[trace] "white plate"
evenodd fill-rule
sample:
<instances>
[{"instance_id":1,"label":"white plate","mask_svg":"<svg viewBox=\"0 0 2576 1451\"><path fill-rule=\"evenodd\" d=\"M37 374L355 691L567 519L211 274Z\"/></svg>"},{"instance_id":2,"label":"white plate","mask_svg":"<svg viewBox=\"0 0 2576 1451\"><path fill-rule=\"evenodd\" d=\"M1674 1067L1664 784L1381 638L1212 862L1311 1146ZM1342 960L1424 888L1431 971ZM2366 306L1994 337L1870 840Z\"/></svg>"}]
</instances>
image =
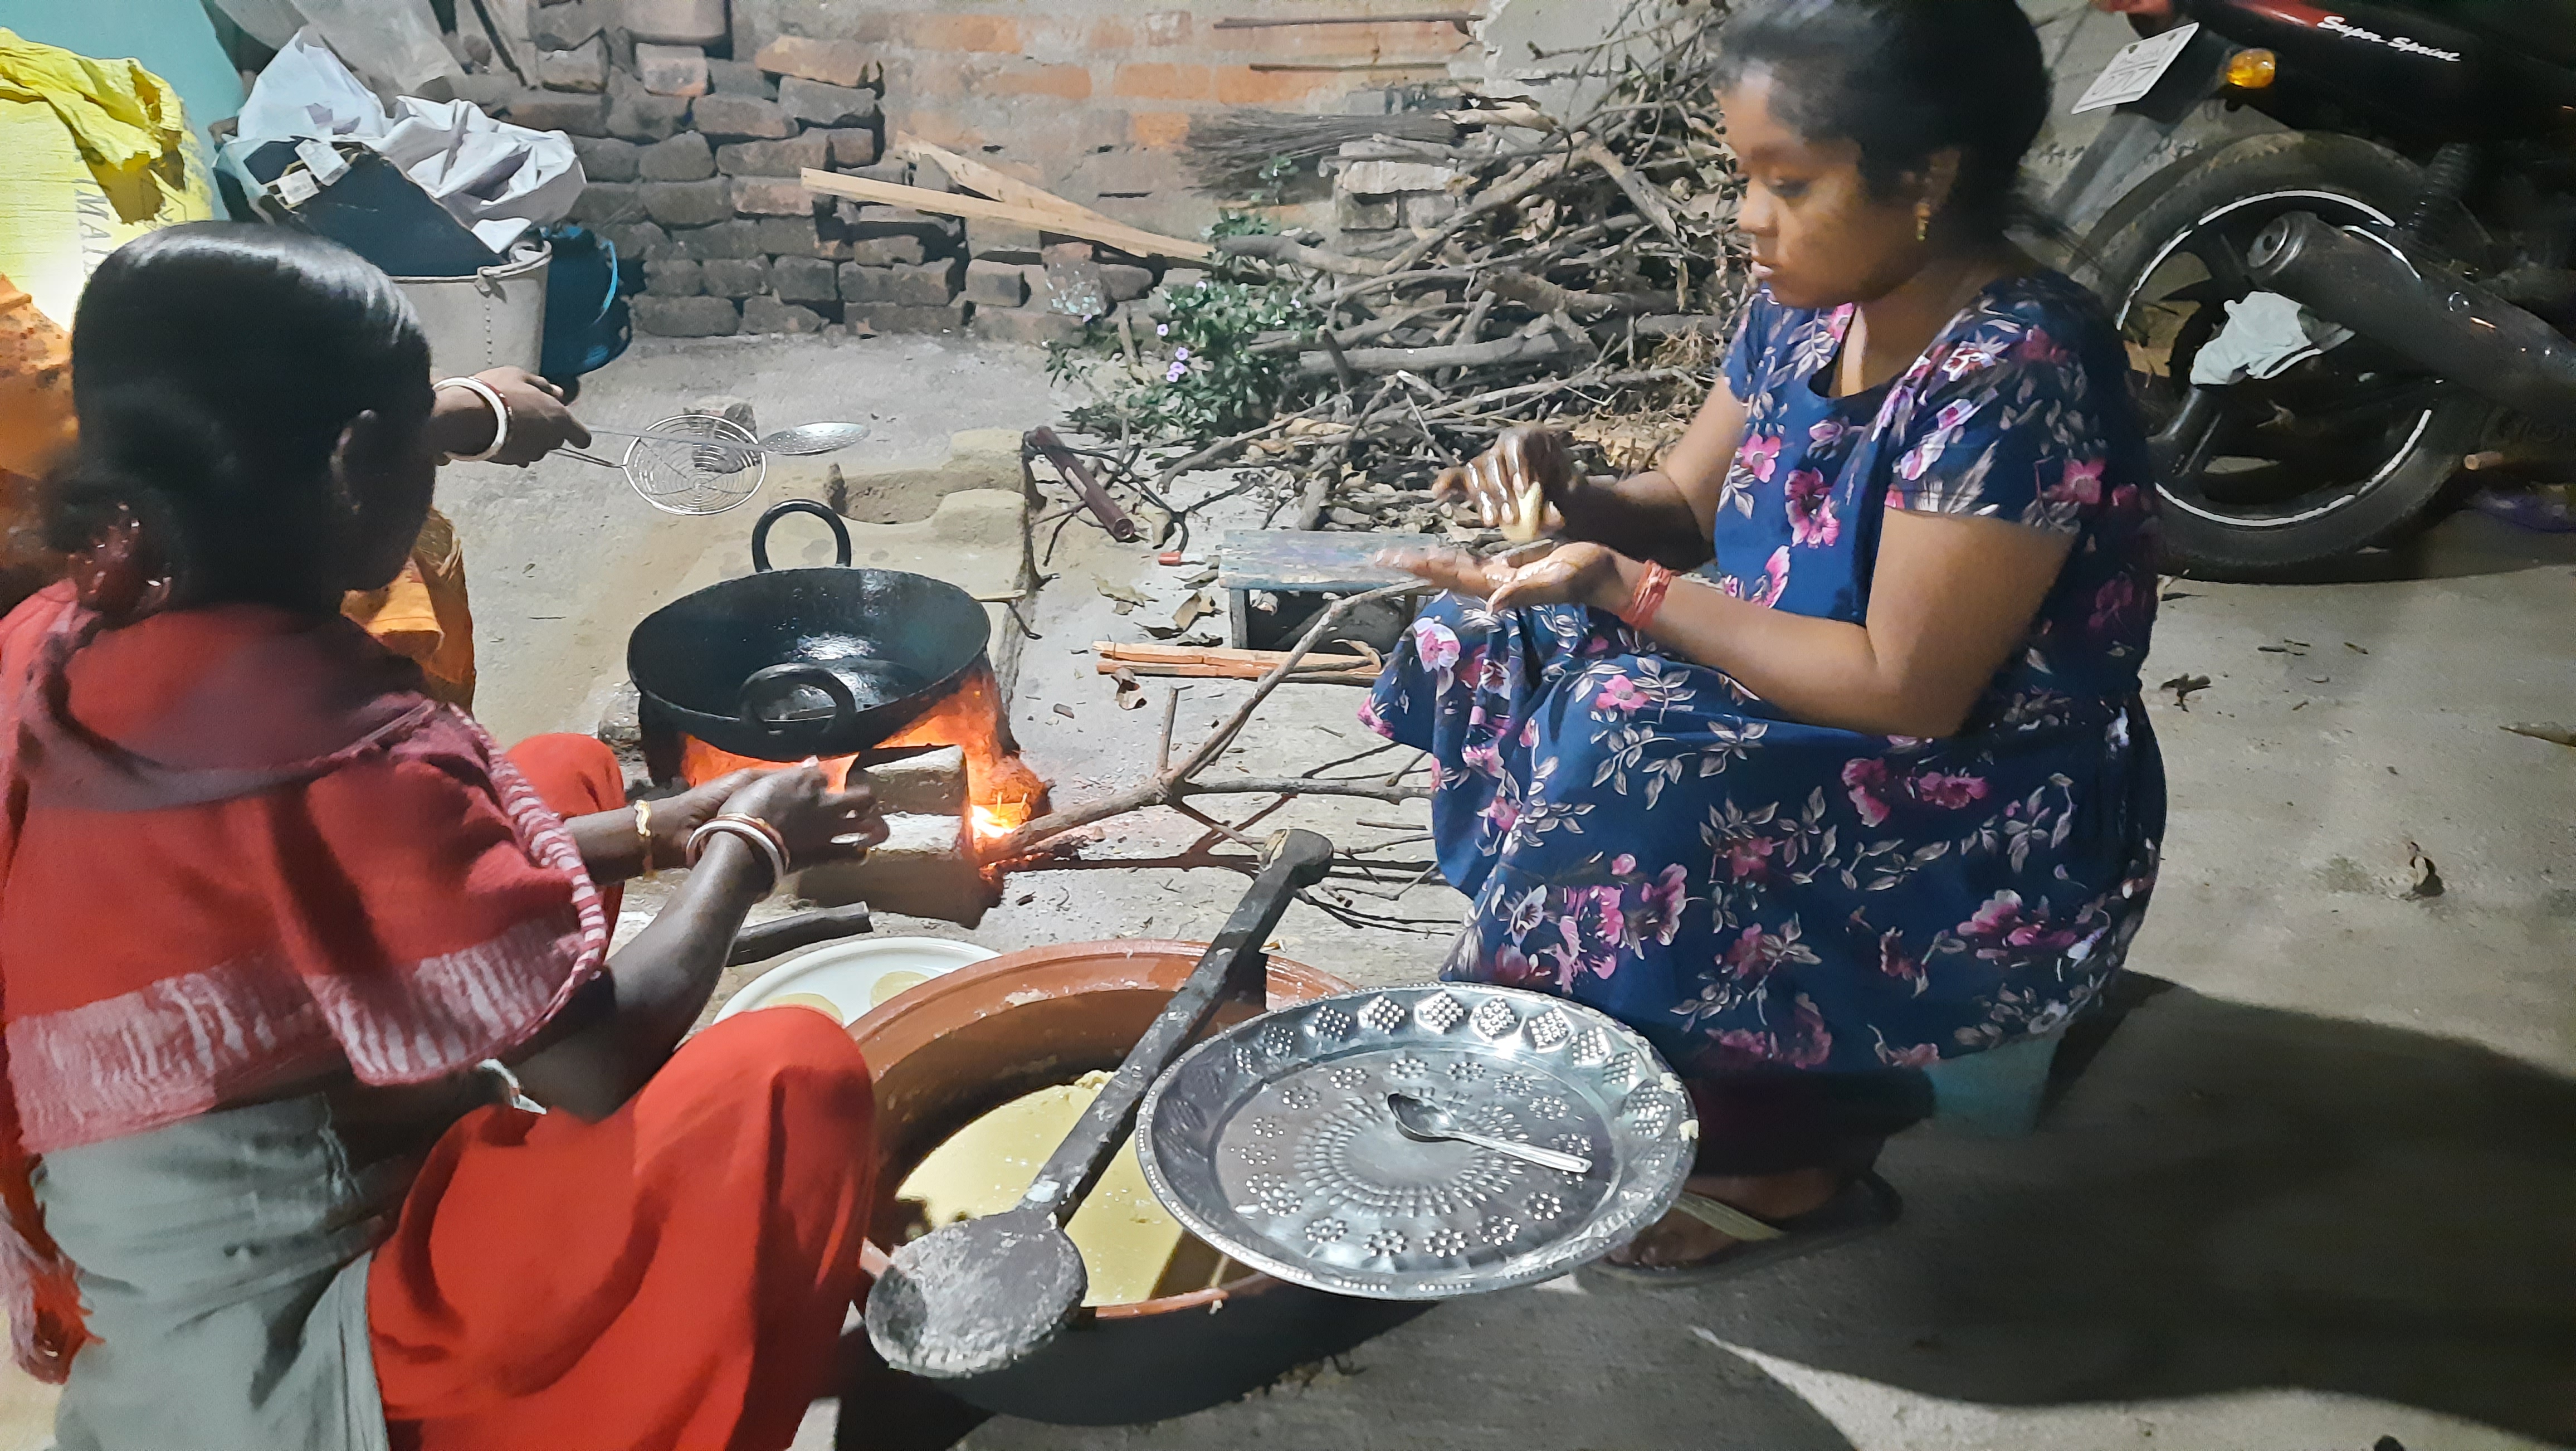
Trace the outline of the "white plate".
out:
<instances>
[{"instance_id":1,"label":"white plate","mask_svg":"<svg viewBox=\"0 0 2576 1451\"><path fill-rule=\"evenodd\" d=\"M855 1020L883 1000L923 980L999 955L975 944L947 939L912 937L908 938L864 938L814 947L762 974L737 992L719 1011L716 1022L767 1005L789 994L810 994L829 1000L838 1008L844 1024ZM886 982L894 974L912 975L909 981Z\"/></svg>"}]
</instances>

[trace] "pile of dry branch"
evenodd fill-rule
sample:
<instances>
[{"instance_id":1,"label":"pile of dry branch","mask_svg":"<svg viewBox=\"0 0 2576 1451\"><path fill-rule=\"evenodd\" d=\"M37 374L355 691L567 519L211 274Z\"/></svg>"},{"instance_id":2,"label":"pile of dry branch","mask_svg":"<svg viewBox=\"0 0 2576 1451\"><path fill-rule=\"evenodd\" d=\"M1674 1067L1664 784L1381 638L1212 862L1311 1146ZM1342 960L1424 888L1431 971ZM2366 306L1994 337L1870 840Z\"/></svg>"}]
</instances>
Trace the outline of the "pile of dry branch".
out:
<instances>
[{"instance_id":1,"label":"pile of dry branch","mask_svg":"<svg viewBox=\"0 0 2576 1451\"><path fill-rule=\"evenodd\" d=\"M1434 472L1471 456L1512 425L1555 420L1600 449L1609 467L1640 467L1698 405L1748 284L1742 245L1732 228L1741 182L1717 121L1708 75L1714 20L1723 7L1702 7L1658 36L1642 61L1631 46L1605 101L1588 115L1559 124L1517 103L1411 118L1372 139L1378 153L1434 160L1460 176L1455 214L1380 258L1331 252L1289 236L1228 236L1217 244L1241 266L1295 281L1320 317L1316 329L1254 339L1254 350L1293 357L1303 406L1170 463L1154 483L1161 494L1180 473L1240 460L1268 469L1274 520L1304 528L1438 530L1443 523L1427 491ZM1218 132L1206 168L1223 173L1248 143Z\"/></svg>"},{"instance_id":2,"label":"pile of dry branch","mask_svg":"<svg viewBox=\"0 0 2576 1451\"><path fill-rule=\"evenodd\" d=\"M1147 439L1061 450L1096 464L1102 482L1142 497L1143 537L1175 552L1187 546L1191 514L1222 499L1266 492L1273 522L1316 528L1462 534L1430 496L1433 475L1478 453L1509 426L1562 423L1613 467L1642 467L1700 405L1749 284L1745 255L1732 227L1742 183L1717 121L1709 76L1713 30L1724 4L1691 3L1675 24L1670 0L1632 0L1631 12L1662 16L1654 44L1638 47L1622 25L1598 62L1618 71L1603 103L1575 120L1550 119L1519 103L1459 103L1465 108L1396 118L1356 134L1352 117L1301 118L1311 128L1209 132L1203 175L1271 178L1274 157L1337 155L1347 140L1437 162L1458 175L1455 212L1378 256L1326 249L1302 235L1221 236L1219 267L1292 285L1310 305L1314 326L1243 342L1291 373L1286 405L1259 425L1152 462ZM1315 654L1354 611L1408 591L1401 585L1335 601L1289 651L1258 656L1264 672L1246 700L1198 748L1174 759L1169 708L1153 775L1133 786L1030 822L992 849L1002 867L1026 867L1068 850L1098 821L1152 807L1181 812L1209 830L1199 846L1250 839L1191 802L1224 794L1331 795L1399 803L1429 795L1408 764L1389 776L1348 774L1354 757L1292 777L1202 779L1276 687L1292 681L1372 679L1374 659ZM1099 668L1133 691L1137 674L1243 676L1257 652L1192 648L1186 640L1167 646L1102 646ZM1365 884L1346 889L1393 901L1436 872L1436 862L1392 867L1346 851L1341 868ZM1446 924L1405 921L1309 894L1308 900L1346 922L1436 931ZM1233 465L1234 485L1176 504L1176 480ZM1152 378L1135 329L1131 317L1120 330L1128 378ZM1098 505L1075 504L1057 516L1059 529Z\"/></svg>"}]
</instances>

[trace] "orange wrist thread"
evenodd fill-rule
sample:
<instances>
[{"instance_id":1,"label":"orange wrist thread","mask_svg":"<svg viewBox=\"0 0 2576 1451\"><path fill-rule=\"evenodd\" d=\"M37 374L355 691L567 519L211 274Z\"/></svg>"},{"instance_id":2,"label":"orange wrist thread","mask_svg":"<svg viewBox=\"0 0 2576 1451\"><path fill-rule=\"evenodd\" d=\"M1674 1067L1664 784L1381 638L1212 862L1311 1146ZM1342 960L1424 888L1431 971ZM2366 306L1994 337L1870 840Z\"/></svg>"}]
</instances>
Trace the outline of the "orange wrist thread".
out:
<instances>
[{"instance_id":1,"label":"orange wrist thread","mask_svg":"<svg viewBox=\"0 0 2576 1451\"><path fill-rule=\"evenodd\" d=\"M1668 567L1649 562L1641 571L1626 607L1618 612L1618 618L1633 629L1644 631L1650 628L1661 608L1674 578L1674 573Z\"/></svg>"}]
</instances>

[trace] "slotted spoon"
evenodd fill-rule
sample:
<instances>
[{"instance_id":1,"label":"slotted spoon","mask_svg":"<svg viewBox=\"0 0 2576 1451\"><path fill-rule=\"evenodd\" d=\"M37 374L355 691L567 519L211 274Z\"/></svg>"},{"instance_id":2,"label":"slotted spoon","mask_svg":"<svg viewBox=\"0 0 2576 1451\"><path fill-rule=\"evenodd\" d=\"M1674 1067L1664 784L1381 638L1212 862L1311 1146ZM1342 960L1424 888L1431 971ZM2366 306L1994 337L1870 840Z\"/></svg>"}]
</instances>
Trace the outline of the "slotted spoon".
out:
<instances>
[{"instance_id":1,"label":"slotted spoon","mask_svg":"<svg viewBox=\"0 0 2576 1451\"><path fill-rule=\"evenodd\" d=\"M564 455L594 465L620 469L641 498L663 512L695 516L720 514L754 497L765 480L768 455L808 455L834 451L868 437L867 426L853 423L813 423L785 429L757 439L737 424L718 416L692 413L662 419L643 431L593 426L592 435L630 439L622 461L568 449Z\"/></svg>"}]
</instances>

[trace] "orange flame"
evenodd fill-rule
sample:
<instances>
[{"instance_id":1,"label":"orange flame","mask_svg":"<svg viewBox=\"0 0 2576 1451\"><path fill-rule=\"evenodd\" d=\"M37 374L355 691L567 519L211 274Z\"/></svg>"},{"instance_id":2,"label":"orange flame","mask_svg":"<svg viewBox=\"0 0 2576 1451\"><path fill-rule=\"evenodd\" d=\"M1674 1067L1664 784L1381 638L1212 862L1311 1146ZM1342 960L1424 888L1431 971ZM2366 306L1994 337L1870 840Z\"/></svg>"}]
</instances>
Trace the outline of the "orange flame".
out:
<instances>
[{"instance_id":1,"label":"orange flame","mask_svg":"<svg viewBox=\"0 0 2576 1451\"><path fill-rule=\"evenodd\" d=\"M1049 785L1023 762L1003 717L998 683L987 666L970 674L948 695L907 728L882 743L879 749L955 745L964 749L970 824L977 843L997 841L1048 810ZM745 757L722 751L694 737L683 738L681 777L694 786L739 769L773 770L791 764ZM841 789L857 756L825 758L821 763L833 788Z\"/></svg>"},{"instance_id":2,"label":"orange flame","mask_svg":"<svg viewBox=\"0 0 2576 1451\"><path fill-rule=\"evenodd\" d=\"M696 786L738 770L771 771L797 764L743 756L721 750L693 736L683 737L680 777L689 785ZM843 789L855 755L820 758L819 763L831 788L837 790Z\"/></svg>"},{"instance_id":3,"label":"orange flame","mask_svg":"<svg viewBox=\"0 0 2576 1451\"><path fill-rule=\"evenodd\" d=\"M1028 823L1032 815L1030 805L1024 801L998 803L991 805L975 804L970 809L973 829L978 842L1000 839Z\"/></svg>"}]
</instances>

